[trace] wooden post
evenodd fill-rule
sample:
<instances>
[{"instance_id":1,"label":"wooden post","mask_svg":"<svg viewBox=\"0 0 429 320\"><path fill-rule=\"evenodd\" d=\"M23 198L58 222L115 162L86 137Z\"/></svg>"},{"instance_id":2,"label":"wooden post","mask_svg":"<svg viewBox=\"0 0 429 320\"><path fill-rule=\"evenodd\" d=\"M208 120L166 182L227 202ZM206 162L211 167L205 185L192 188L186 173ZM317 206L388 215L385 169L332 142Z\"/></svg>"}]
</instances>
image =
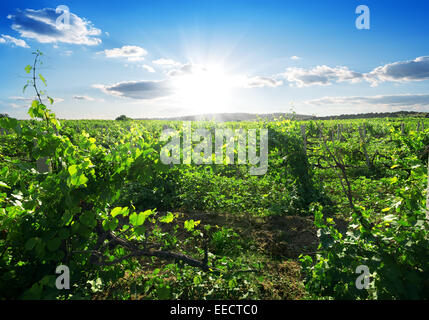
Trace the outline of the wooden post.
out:
<instances>
[{"instance_id":1,"label":"wooden post","mask_svg":"<svg viewBox=\"0 0 429 320\"><path fill-rule=\"evenodd\" d=\"M48 157L41 157L37 159L36 160L36 168L39 173L43 173L52 172L52 167L50 162L50 160L48 164ZM35 140L34 144L35 148L37 146L37 142Z\"/></svg>"},{"instance_id":2,"label":"wooden post","mask_svg":"<svg viewBox=\"0 0 429 320\"><path fill-rule=\"evenodd\" d=\"M300 130L301 128L301 133L303 140L303 142L304 152L307 153L307 142L306 131L306 127L305 125L301 125Z\"/></svg>"},{"instance_id":3,"label":"wooden post","mask_svg":"<svg viewBox=\"0 0 429 320\"><path fill-rule=\"evenodd\" d=\"M37 158L36 163L37 171L40 173L52 172L51 162L47 163L48 159L48 157L42 157L38 159Z\"/></svg>"},{"instance_id":4,"label":"wooden post","mask_svg":"<svg viewBox=\"0 0 429 320\"><path fill-rule=\"evenodd\" d=\"M367 152L365 144L366 144L366 135L365 124L362 129L362 126L359 126L359 132L362 142L362 147L366 162L368 168L372 167L371 166L371 163Z\"/></svg>"},{"instance_id":5,"label":"wooden post","mask_svg":"<svg viewBox=\"0 0 429 320\"><path fill-rule=\"evenodd\" d=\"M417 132L420 131L420 121L418 121L417 126Z\"/></svg>"},{"instance_id":6,"label":"wooden post","mask_svg":"<svg viewBox=\"0 0 429 320\"><path fill-rule=\"evenodd\" d=\"M426 200L426 218L429 222L429 154L428 157L428 168L427 183Z\"/></svg>"},{"instance_id":7,"label":"wooden post","mask_svg":"<svg viewBox=\"0 0 429 320\"><path fill-rule=\"evenodd\" d=\"M405 135L405 127L403 121L401 124L401 134L404 135Z\"/></svg>"}]
</instances>

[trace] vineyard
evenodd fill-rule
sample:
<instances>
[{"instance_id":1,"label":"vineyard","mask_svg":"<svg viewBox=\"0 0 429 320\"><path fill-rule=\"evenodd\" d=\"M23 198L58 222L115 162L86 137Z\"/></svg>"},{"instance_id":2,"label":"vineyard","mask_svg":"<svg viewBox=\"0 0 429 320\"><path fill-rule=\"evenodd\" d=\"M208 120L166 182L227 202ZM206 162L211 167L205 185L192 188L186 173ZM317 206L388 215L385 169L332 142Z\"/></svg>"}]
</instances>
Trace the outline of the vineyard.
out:
<instances>
[{"instance_id":1,"label":"vineyard","mask_svg":"<svg viewBox=\"0 0 429 320\"><path fill-rule=\"evenodd\" d=\"M27 111L32 120L18 120L8 117L0 118L0 299L425 299L429 298L429 228L426 204L426 194L429 148L429 119L412 117L352 120L295 121L291 119L245 122L191 122L192 129L205 128L212 132L216 129L268 129L268 171L261 175L250 175L249 164L165 164L160 161L161 150L166 143L161 137L164 129L171 128L183 135L181 121L117 120L58 120L50 109L54 99L43 96L36 84L37 71L36 64L27 67L26 72L34 77L25 90L35 89L36 98ZM62 265L70 269L70 288L59 290L56 286L56 268ZM368 286L362 289L357 286L357 267L364 265L369 271Z\"/></svg>"}]
</instances>

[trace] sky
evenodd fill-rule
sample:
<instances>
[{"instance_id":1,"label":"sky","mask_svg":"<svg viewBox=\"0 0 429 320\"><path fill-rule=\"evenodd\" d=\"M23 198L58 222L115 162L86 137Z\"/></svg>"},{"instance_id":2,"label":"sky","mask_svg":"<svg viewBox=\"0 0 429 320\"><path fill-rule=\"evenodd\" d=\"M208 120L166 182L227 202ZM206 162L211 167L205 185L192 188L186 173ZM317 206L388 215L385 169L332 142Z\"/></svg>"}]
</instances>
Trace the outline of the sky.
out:
<instances>
[{"instance_id":1,"label":"sky","mask_svg":"<svg viewBox=\"0 0 429 320\"><path fill-rule=\"evenodd\" d=\"M43 51L42 64L37 71L46 79L47 87L40 80L37 85L55 100L51 108L60 119L113 119L122 114L133 118L166 117L223 112L269 113L294 111L299 114L329 115L407 110L429 111L429 2L424 0L405 1L371 0L280 1L270 0L210 0L70 1L14 1L0 2L0 112L21 119L28 118L27 109L35 93L29 88L22 90L28 78L24 68L33 61L35 49ZM361 5L367 6L362 10L356 10Z\"/></svg>"}]
</instances>

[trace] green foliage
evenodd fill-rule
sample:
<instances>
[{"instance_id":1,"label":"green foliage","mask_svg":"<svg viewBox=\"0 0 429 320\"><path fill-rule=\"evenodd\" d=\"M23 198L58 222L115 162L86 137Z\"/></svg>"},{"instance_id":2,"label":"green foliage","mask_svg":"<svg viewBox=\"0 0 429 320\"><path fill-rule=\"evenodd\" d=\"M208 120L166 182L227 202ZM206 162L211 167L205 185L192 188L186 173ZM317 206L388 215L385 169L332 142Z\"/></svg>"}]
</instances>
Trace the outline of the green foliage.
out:
<instances>
[{"instance_id":1,"label":"green foliage","mask_svg":"<svg viewBox=\"0 0 429 320\"><path fill-rule=\"evenodd\" d=\"M308 291L317 296L332 297L338 299L427 299L429 295L429 233L429 227L424 206L427 177L426 165L422 164L415 154L423 146L422 142L427 140L426 135L413 133L409 136L404 136L390 127L391 141L397 145L391 157L393 164L389 163L391 177L382 180L393 188L393 194L383 209L378 209L373 206L369 208L357 206L353 209L347 232L343 235L335 228L332 218L325 219L322 206L318 205L312 206L320 240L319 251L315 259L307 255L300 258L307 277L306 284ZM358 276L355 269L360 265L368 266L371 277L370 287L366 289L358 289L355 283Z\"/></svg>"}]
</instances>

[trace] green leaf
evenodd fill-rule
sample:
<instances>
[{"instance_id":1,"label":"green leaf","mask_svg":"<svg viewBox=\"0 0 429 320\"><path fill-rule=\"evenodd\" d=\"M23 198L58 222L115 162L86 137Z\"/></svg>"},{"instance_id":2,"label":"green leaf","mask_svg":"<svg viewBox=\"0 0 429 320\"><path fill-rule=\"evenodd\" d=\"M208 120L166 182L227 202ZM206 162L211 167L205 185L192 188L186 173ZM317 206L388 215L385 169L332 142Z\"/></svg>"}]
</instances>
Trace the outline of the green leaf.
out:
<instances>
[{"instance_id":1,"label":"green leaf","mask_svg":"<svg viewBox=\"0 0 429 320\"><path fill-rule=\"evenodd\" d=\"M38 241L38 238L32 238L28 239L25 245L25 249L29 251L33 249Z\"/></svg>"},{"instance_id":2,"label":"green leaf","mask_svg":"<svg viewBox=\"0 0 429 320\"><path fill-rule=\"evenodd\" d=\"M102 222L102 227L103 225L104 230L109 231L107 230L114 231L117 227L119 222L117 218L112 218L114 219L107 219Z\"/></svg>"},{"instance_id":3,"label":"green leaf","mask_svg":"<svg viewBox=\"0 0 429 320\"><path fill-rule=\"evenodd\" d=\"M89 227L94 227L96 226L96 222L95 217L93 213L89 211L85 211L81 216L79 220L85 225Z\"/></svg>"},{"instance_id":4,"label":"green leaf","mask_svg":"<svg viewBox=\"0 0 429 320\"><path fill-rule=\"evenodd\" d=\"M32 69L32 66L31 65L27 65L25 68L26 73L30 73Z\"/></svg>"},{"instance_id":5,"label":"green leaf","mask_svg":"<svg viewBox=\"0 0 429 320\"><path fill-rule=\"evenodd\" d=\"M132 225L136 225L137 219L137 214L138 213L134 212L129 216L129 221Z\"/></svg>"},{"instance_id":6,"label":"green leaf","mask_svg":"<svg viewBox=\"0 0 429 320\"><path fill-rule=\"evenodd\" d=\"M88 180L88 178L83 174L76 174L71 177L71 184L75 186L85 185Z\"/></svg>"},{"instance_id":7,"label":"green leaf","mask_svg":"<svg viewBox=\"0 0 429 320\"><path fill-rule=\"evenodd\" d=\"M147 217L148 217L153 213L152 210L147 210L138 214L136 213L131 214L130 217L130 223L134 226L139 226L143 224L144 224L145 221Z\"/></svg>"},{"instance_id":8,"label":"green leaf","mask_svg":"<svg viewBox=\"0 0 429 320\"><path fill-rule=\"evenodd\" d=\"M47 247L49 251L55 251L59 248L61 244L61 240L58 238L54 238L47 241Z\"/></svg>"},{"instance_id":9,"label":"green leaf","mask_svg":"<svg viewBox=\"0 0 429 320\"><path fill-rule=\"evenodd\" d=\"M109 229L112 231L116 229L118 225L119 222L117 218L115 218L111 220L109 224Z\"/></svg>"},{"instance_id":10,"label":"green leaf","mask_svg":"<svg viewBox=\"0 0 429 320\"><path fill-rule=\"evenodd\" d=\"M104 230L107 231L110 229L109 222L109 220L105 219L107 220L103 220L102 223L102 225Z\"/></svg>"},{"instance_id":11,"label":"green leaf","mask_svg":"<svg viewBox=\"0 0 429 320\"><path fill-rule=\"evenodd\" d=\"M43 290L43 286L41 284L35 283L31 288L27 290L22 294L20 298L24 300L38 300L41 298Z\"/></svg>"},{"instance_id":12,"label":"green leaf","mask_svg":"<svg viewBox=\"0 0 429 320\"><path fill-rule=\"evenodd\" d=\"M10 189L10 187L5 183L1 181L0 182L0 187L2 187Z\"/></svg>"},{"instance_id":13,"label":"green leaf","mask_svg":"<svg viewBox=\"0 0 429 320\"><path fill-rule=\"evenodd\" d=\"M166 223L171 223L174 219L174 215L170 212L168 212L168 214L161 218L160 221Z\"/></svg>"},{"instance_id":14,"label":"green leaf","mask_svg":"<svg viewBox=\"0 0 429 320\"><path fill-rule=\"evenodd\" d=\"M170 298L170 287L166 285L160 285L156 290L158 299L163 300L171 299Z\"/></svg>"},{"instance_id":15,"label":"green leaf","mask_svg":"<svg viewBox=\"0 0 429 320\"><path fill-rule=\"evenodd\" d=\"M147 216L143 213L139 213L137 217L136 224L136 226L140 226L140 225L144 224L146 217Z\"/></svg>"},{"instance_id":16,"label":"green leaf","mask_svg":"<svg viewBox=\"0 0 429 320\"><path fill-rule=\"evenodd\" d=\"M30 108L29 107L28 113L32 118L36 117L41 118L43 118L46 110L46 106L43 104L42 104L37 100L33 100L33 101Z\"/></svg>"},{"instance_id":17,"label":"green leaf","mask_svg":"<svg viewBox=\"0 0 429 320\"><path fill-rule=\"evenodd\" d=\"M390 184L394 184L398 181L398 177L395 176L395 177L390 178Z\"/></svg>"},{"instance_id":18,"label":"green leaf","mask_svg":"<svg viewBox=\"0 0 429 320\"><path fill-rule=\"evenodd\" d=\"M192 231L194 229L195 225L194 220L188 220L184 222L184 228L188 231Z\"/></svg>"},{"instance_id":19,"label":"green leaf","mask_svg":"<svg viewBox=\"0 0 429 320\"><path fill-rule=\"evenodd\" d=\"M128 208L116 207L111 211L111 216L114 217L115 217L120 214L123 214L126 210Z\"/></svg>"},{"instance_id":20,"label":"green leaf","mask_svg":"<svg viewBox=\"0 0 429 320\"><path fill-rule=\"evenodd\" d=\"M143 226L139 226L134 229L134 230L136 234L140 236L144 236L146 231L146 228Z\"/></svg>"},{"instance_id":21,"label":"green leaf","mask_svg":"<svg viewBox=\"0 0 429 320\"><path fill-rule=\"evenodd\" d=\"M78 169L77 171L77 166L75 165L73 165L69 167L68 170L69 174L72 176L73 176L77 173Z\"/></svg>"},{"instance_id":22,"label":"green leaf","mask_svg":"<svg viewBox=\"0 0 429 320\"><path fill-rule=\"evenodd\" d=\"M0 118L0 123L1 127L5 128L6 129L11 129L15 130L18 125L18 123L17 119L13 118L3 117L4 118Z\"/></svg>"},{"instance_id":23,"label":"green leaf","mask_svg":"<svg viewBox=\"0 0 429 320\"><path fill-rule=\"evenodd\" d=\"M68 238L69 237L69 233L68 229L64 228L62 229L60 229L58 233L59 238L63 240Z\"/></svg>"},{"instance_id":24,"label":"green leaf","mask_svg":"<svg viewBox=\"0 0 429 320\"><path fill-rule=\"evenodd\" d=\"M397 216L396 216L392 214L388 215L387 215L383 217L383 221L388 222L389 222L393 221L397 219Z\"/></svg>"},{"instance_id":25,"label":"green leaf","mask_svg":"<svg viewBox=\"0 0 429 320\"><path fill-rule=\"evenodd\" d=\"M46 86L47 86L45 78L39 73L39 77L45 85Z\"/></svg>"},{"instance_id":26,"label":"green leaf","mask_svg":"<svg viewBox=\"0 0 429 320\"><path fill-rule=\"evenodd\" d=\"M61 222L63 225L67 225L71 222L73 217L73 213L69 210L65 210L65 212L61 218Z\"/></svg>"},{"instance_id":27,"label":"green leaf","mask_svg":"<svg viewBox=\"0 0 429 320\"><path fill-rule=\"evenodd\" d=\"M56 276L52 275L46 275L40 280L40 284L44 285L45 286L55 288Z\"/></svg>"}]
</instances>

